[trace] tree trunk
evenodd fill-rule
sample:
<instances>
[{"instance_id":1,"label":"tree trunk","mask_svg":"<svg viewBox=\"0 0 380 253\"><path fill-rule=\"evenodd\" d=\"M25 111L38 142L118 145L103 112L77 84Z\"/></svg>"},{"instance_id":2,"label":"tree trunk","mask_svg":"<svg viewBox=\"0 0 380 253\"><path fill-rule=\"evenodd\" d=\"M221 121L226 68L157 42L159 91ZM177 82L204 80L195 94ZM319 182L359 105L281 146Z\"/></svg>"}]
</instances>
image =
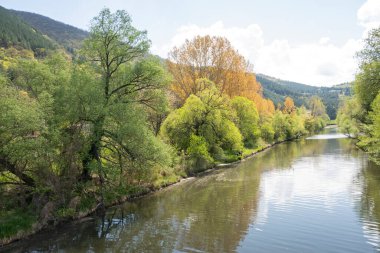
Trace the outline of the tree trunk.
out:
<instances>
[{"instance_id":1,"label":"tree trunk","mask_svg":"<svg viewBox=\"0 0 380 253\"><path fill-rule=\"evenodd\" d=\"M33 178L19 170L15 164L10 162L5 158L1 156L0 157L0 166L11 173L16 176L28 186L34 188L35 186L35 182Z\"/></svg>"},{"instance_id":2,"label":"tree trunk","mask_svg":"<svg viewBox=\"0 0 380 253\"><path fill-rule=\"evenodd\" d=\"M82 173L79 179L81 181L90 181L91 179L90 167L92 162L96 160L99 164L100 162L100 152L101 140L103 136L103 131L104 119L103 117L99 119L98 119L94 125L93 138L87 155L82 161L82 167L83 165ZM102 175L98 175L101 177L102 179Z\"/></svg>"}]
</instances>

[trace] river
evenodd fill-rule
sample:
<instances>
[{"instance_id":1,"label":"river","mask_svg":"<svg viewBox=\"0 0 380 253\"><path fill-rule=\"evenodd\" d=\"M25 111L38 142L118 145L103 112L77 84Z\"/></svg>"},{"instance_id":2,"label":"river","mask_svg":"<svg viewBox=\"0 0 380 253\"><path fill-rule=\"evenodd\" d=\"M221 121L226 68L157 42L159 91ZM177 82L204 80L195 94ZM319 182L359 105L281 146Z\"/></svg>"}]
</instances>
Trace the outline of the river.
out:
<instances>
[{"instance_id":1,"label":"river","mask_svg":"<svg viewBox=\"0 0 380 253\"><path fill-rule=\"evenodd\" d=\"M311 252L380 252L380 168L369 161L366 155L355 147L350 139L345 138L334 129L327 129L322 134L299 140L278 145L247 160L233 167L217 170L207 175L196 178L109 210L105 217L97 217L92 220L78 224L70 224L53 231L41 233L31 238L12 245L5 252L201 252Z\"/></svg>"}]
</instances>

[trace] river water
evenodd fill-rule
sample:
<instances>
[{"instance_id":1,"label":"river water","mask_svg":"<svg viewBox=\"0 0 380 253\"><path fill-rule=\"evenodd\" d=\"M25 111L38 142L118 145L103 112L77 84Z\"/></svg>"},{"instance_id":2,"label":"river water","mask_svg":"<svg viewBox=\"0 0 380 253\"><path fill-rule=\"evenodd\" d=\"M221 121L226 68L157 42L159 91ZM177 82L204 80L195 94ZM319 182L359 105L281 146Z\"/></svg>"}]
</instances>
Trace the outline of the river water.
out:
<instances>
[{"instance_id":1,"label":"river water","mask_svg":"<svg viewBox=\"0 0 380 253\"><path fill-rule=\"evenodd\" d=\"M111 209L105 217L99 217L87 222L69 225L51 232L41 233L28 240L13 245L7 252L195 252L266 252L270 253L283 252L380 252L380 168L369 162L366 155L355 148L352 141L337 133L335 129L328 129L322 134L299 140L278 145L231 168L221 169L148 196Z\"/></svg>"}]
</instances>

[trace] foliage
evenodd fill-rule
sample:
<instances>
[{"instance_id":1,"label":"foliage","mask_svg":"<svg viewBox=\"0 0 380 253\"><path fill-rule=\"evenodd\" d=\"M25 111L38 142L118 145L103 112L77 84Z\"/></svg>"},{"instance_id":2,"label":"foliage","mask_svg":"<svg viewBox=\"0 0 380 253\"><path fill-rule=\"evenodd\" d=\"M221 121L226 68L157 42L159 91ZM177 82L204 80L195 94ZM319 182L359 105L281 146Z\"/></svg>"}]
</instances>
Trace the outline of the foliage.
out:
<instances>
[{"instance_id":1,"label":"foliage","mask_svg":"<svg viewBox=\"0 0 380 253\"><path fill-rule=\"evenodd\" d=\"M337 123L341 132L351 137L357 137L360 131L359 128L359 123L360 125L358 118L362 113L361 111L361 107L356 97L345 97L341 99L337 117Z\"/></svg>"},{"instance_id":2,"label":"foliage","mask_svg":"<svg viewBox=\"0 0 380 253\"><path fill-rule=\"evenodd\" d=\"M214 160L213 159L210 155L209 152L208 144L204 138L193 134L190 137L189 146L187 149L187 153L189 157L190 161L190 168L194 168L194 171L201 171L206 169L212 165Z\"/></svg>"},{"instance_id":3,"label":"foliage","mask_svg":"<svg viewBox=\"0 0 380 253\"><path fill-rule=\"evenodd\" d=\"M370 156L376 163L380 163L380 155L379 142L380 138L379 131L379 121L380 117L379 112L380 106L380 100L379 96L380 90L380 32L380 28L377 28L370 31L365 41L364 47L357 55L360 61L359 70L355 78L354 89L355 92L353 97L343 100L340 106L338 118L338 123L341 131L350 136L357 138L360 141L356 144L365 150L369 152Z\"/></svg>"},{"instance_id":4,"label":"foliage","mask_svg":"<svg viewBox=\"0 0 380 253\"><path fill-rule=\"evenodd\" d=\"M380 61L376 61L368 63L361 66L360 71L356 76L354 88L355 94L358 98L358 100L363 108L367 111L371 111L371 104L379 92L380 90Z\"/></svg>"},{"instance_id":5,"label":"foliage","mask_svg":"<svg viewBox=\"0 0 380 253\"><path fill-rule=\"evenodd\" d=\"M372 104L372 112L370 113L370 117L373 123L371 127L371 132L370 143L368 149L371 155L372 153L372 157L378 164L380 161L380 97L379 93Z\"/></svg>"},{"instance_id":6,"label":"foliage","mask_svg":"<svg viewBox=\"0 0 380 253\"><path fill-rule=\"evenodd\" d=\"M286 97L284 103L283 112L288 114L292 114L295 110L296 109L294 103L293 99L289 97Z\"/></svg>"},{"instance_id":7,"label":"foliage","mask_svg":"<svg viewBox=\"0 0 380 253\"><path fill-rule=\"evenodd\" d=\"M193 40L186 40L184 44L180 47L174 47L169 54L169 58L167 62L168 68L173 77L171 89L176 98L178 105L182 105L187 98L192 94L196 94L206 88L200 83L196 81L202 78L205 78L215 83L219 90L230 97L237 96L244 96L253 99L252 94L260 92L261 86L256 80L254 75L250 73L250 67L247 61L233 48L231 44L226 38L207 36L202 37L197 35Z\"/></svg>"},{"instance_id":8,"label":"foliage","mask_svg":"<svg viewBox=\"0 0 380 253\"><path fill-rule=\"evenodd\" d=\"M46 203L53 203L56 210L52 215L58 218L75 215L76 210L69 206L70 200L79 195L85 195L89 203L99 202L103 204L106 193L112 192L116 189L130 189L132 185L147 187L159 179L163 182L179 178L174 173L175 159L173 149L156 136L148 120L153 114L153 110L157 115L167 112L168 108L165 91L169 78L159 60L147 55L149 44L144 32L139 31L132 27L129 15L122 11L112 13L106 8L93 21L90 36L84 43L81 53L80 60L72 62L67 55L58 52L50 53L44 58L37 59L24 57L22 52L8 56L13 52L9 49L4 51L3 59L7 58L7 66L0 75L0 190L8 194L0 195L0 201L11 196L22 196L11 201L8 208L29 207L38 215ZM93 208L92 204L86 208Z\"/></svg>"},{"instance_id":9,"label":"foliage","mask_svg":"<svg viewBox=\"0 0 380 253\"><path fill-rule=\"evenodd\" d=\"M337 85L330 87L321 87L311 86L303 84L281 80L260 74L256 76L258 82L262 85L263 93L264 96L272 100L274 104L281 104L287 96L294 100L294 104L299 107L303 105L304 106L308 106L308 100L313 96L319 96L323 102L326 107L326 111L328 115L331 119L335 119L339 105L339 97L343 95L347 96L351 95L351 84L345 84Z\"/></svg>"},{"instance_id":10,"label":"foliage","mask_svg":"<svg viewBox=\"0 0 380 253\"><path fill-rule=\"evenodd\" d=\"M231 101L231 107L235 112L237 116L236 123L242 135L245 146L250 148L255 147L260 136L260 130L258 125L259 119L259 115L256 108L255 104L250 100L246 98L236 96Z\"/></svg>"},{"instance_id":11,"label":"foliage","mask_svg":"<svg viewBox=\"0 0 380 253\"><path fill-rule=\"evenodd\" d=\"M309 109L310 107L311 115L314 117L324 117L328 120L329 119L327 114L326 113L325 105L323 103L321 99L317 96L314 96L309 99L308 103Z\"/></svg>"},{"instance_id":12,"label":"foliage","mask_svg":"<svg viewBox=\"0 0 380 253\"><path fill-rule=\"evenodd\" d=\"M64 47L68 52L73 53L75 49L79 49L81 45L83 40L88 36L88 32L66 24L62 23L41 15L33 13L28 12L11 10L12 13L17 16L36 30L40 31L42 34L46 35Z\"/></svg>"},{"instance_id":13,"label":"foliage","mask_svg":"<svg viewBox=\"0 0 380 253\"><path fill-rule=\"evenodd\" d=\"M380 61L380 27L378 28L372 29L368 34L367 38L365 40L364 47L357 55L360 61L360 65L365 65L371 63Z\"/></svg>"},{"instance_id":14,"label":"foliage","mask_svg":"<svg viewBox=\"0 0 380 253\"><path fill-rule=\"evenodd\" d=\"M229 106L229 101L228 97L221 95L215 86L210 86L210 88L204 90L197 95L192 95L187 99L182 107L173 111L164 122L161 129L162 134L170 143L176 147L178 151L185 150L189 156L189 151L198 150L193 146L189 149L191 145L191 140L193 140L193 145L201 145L203 151L207 146L207 151L213 159L220 159L220 152L234 152L241 153L243 147L242 140L242 136L239 130L232 121L232 112ZM209 160L206 152L201 152L206 161Z\"/></svg>"},{"instance_id":15,"label":"foliage","mask_svg":"<svg viewBox=\"0 0 380 253\"><path fill-rule=\"evenodd\" d=\"M370 158L378 164L380 163L380 97L379 93L374 100L371 107L372 111L370 112L369 113L369 117L372 123L371 124L367 126L369 134L360 137L360 139L359 146L363 147L370 154Z\"/></svg>"},{"instance_id":16,"label":"foliage","mask_svg":"<svg viewBox=\"0 0 380 253\"><path fill-rule=\"evenodd\" d=\"M31 49L37 53L41 49L53 49L54 47L53 43L49 39L45 38L41 32L35 30L31 27L25 23L19 18L6 9L0 6L0 46L3 47L18 46L27 49Z\"/></svg>"}]
</instances>

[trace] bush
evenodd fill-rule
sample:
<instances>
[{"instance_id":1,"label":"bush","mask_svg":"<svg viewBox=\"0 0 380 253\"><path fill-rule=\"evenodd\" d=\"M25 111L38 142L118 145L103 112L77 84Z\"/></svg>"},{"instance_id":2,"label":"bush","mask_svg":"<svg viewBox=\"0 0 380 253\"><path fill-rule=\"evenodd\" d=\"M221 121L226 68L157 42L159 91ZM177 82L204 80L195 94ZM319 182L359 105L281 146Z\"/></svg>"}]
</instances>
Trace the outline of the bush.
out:
<instances>
[{"instance_id":1,"label":"bush","mask_svg":"<svg viewBox=\"0 0 380 253\"><path fill-rule=\"evenodd\" d=\"M204 138L196 135L192 134L190 138L190 144L187 150L188 158L189 156L190 166L190 173L195 172L197 172L205 170L213 166L214 159L213 161L213 159L210 155L208 151L208 145Z\"/></svg>"}]
</instances>

